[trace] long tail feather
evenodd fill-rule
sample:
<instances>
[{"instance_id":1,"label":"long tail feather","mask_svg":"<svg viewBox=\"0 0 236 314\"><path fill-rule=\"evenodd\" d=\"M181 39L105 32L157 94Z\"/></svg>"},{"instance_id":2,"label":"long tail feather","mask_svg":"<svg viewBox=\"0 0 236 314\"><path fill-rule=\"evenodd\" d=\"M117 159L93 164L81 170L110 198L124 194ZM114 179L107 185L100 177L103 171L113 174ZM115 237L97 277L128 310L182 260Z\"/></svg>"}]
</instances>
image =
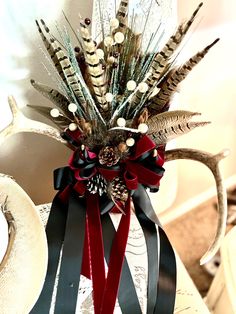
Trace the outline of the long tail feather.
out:
<instances>
[{"instance_id":1,"label":"long tail feather","mask_svg":"<svg viewBox=\"0 0 236 314\"><path fill-rule=\"evenodd\" d=\"M196 16L203 4L202 2L201 2L190 18L186 23L182 23L178 28L176 32L173 36L171 36L169 40L161 51L157 53L151 65L150 73L148 79L147 77L147 82L151 88L156 80L157 81L165 70L169 60L183 40L190 27L195 19Z\"/></svg>"},{"instance_id":2,"label":"long tail feather","mask_svg":"<svg viewBox=\"0 0 236 314\"><path fill-rule=\"evenodd\" d=\"M87 26L82 20L80 23L83 42L86 54L86 59L88 66L88 71L90 75L92 86L98 102L104 111L108 110L108 105L105 99L105 95L107 88L107 84L105 78L105 73L103 69L98 56L97 56L95 43L94 42L91 37L91 35Z\"/></svg>"},{"instance_id":3,"label":"long tail feather","mask_svg":"<svg viewBox=\"0 0 236 314\"><path fill-rule=\"evenodd\" d=\"M36 80L31 80L31 82L32 86L44 96L54 103L57 107L61 109L64 114L70 119L73 119L73 114L68 110L69 100L62 94L58 91L48 86L35 81Z\"/></svg>"},{"instance_id":4,"label":"long tail feather","mask_svg":"<svg viewBox=\"0 0 236 314\"><path fill-rule=\"evenodd\" d=\"M149 110L149 113L154 114L161 112L161 111L170 100L171 97L176 90L179 83L183 81L194 67L202 60L209 51L219 40L220 39L216 39L216 40L201 51L192 57L184 64L180 67L172 71L171 72L167 77L163 83L161 87L160 92L154 96L151 100L151 104L148 106Z\"/></svg>"},{"instance_id":5,"label":"long tail feather","mask_svg":"<svg viewBox=\"0 0 236 314\"><path fill-rule=\"evenodd\" d=\"M77 79L76 72L73 68L71 63L69 59L66 55L63 50L58 43L56 39L51 36L48 28L43 20L41 20L42 26L43 24L46 30L47 30L50 37L49 39L52 46L57 57L65 77L67 82L72 89L74 93L78 99L79 103L83 106L85 105L86 101L82 92L82 89L80 84Z\"/></svg>"},{"instance_id":6,"label":"long tail feather","mask_svg":"<svg viewBox=\"0 0 236 314\"><path fill-rule=\"evenodd\" d=\"M62 78L63 82L66 82L66 79L64 74L60 63L57 57L55 50L48 39L47 38L43 32L42 29L39 24L37 20L35 21L40 35L47 50L56 69L61 78ZM44 28L47 33L49 33L49 31L48 27L44 24L45 26Z\"/></svg>"}]
</instances>

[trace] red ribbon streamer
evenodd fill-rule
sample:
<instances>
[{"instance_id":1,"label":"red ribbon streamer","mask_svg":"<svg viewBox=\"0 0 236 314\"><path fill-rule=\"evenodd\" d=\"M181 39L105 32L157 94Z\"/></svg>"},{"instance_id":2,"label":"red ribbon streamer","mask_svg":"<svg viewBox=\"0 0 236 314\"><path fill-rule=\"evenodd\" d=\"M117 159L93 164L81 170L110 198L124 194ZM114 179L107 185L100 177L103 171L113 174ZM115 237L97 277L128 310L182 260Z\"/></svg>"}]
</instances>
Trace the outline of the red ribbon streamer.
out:
<instances>
[{"instance_id":1,"label":"red ribbon streamer","mask_svg":"<svg viewBox=\"0 0 236 314\"><path fill-rule=\"evenodd\" d=\"M129 228L130 224L131 206L131 201L130 196L126 203L125 210L125 215L122 215L121 219L112 247L109 262L108 272L107 277L106 284L104 292L103 301L101 309L101 314L113 313L115 305L118 292L119 285L125 253L126 246L128 238Z\"/></svg>"},{"instance_id":2,"label":"red ribbon streamer","mask_svg":"<svg viewBox=\"0 0 236 314\"><path fill-rule=\"evenodd\" d=\"M87 198L87 235L85 239L85 244L83 266L83 274L87 273L90 269L93 286L94 310L94 314L102 314L113 313L117 297L123 262L124 259L130 224L130 212L131 214L130 206L131 202L130 197L126 203L125 210L125 215L122 215L120 223L116 234L114 238L109 260L107 278L105 277L104 256L101 222L97 194L89 194Z\"/></svg>"}]
</instances>

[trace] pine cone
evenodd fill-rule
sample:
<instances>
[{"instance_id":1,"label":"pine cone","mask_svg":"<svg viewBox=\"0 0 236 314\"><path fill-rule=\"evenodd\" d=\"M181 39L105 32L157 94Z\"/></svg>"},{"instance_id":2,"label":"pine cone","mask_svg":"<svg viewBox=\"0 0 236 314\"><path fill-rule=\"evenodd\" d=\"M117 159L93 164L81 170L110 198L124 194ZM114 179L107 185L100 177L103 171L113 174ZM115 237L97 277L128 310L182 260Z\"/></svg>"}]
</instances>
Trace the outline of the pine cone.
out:
<instances>
[{"instance_id":1,"label":"pine cone","mask_svg":"<svg viewBox=\"0 0 236 314\"><path fill-rule=\"evenodd\" d=\"M101 149L98 156L99 158L99 163L108 167L110 167L118 163L118 162L120 158L118 149L116 147L106 146L105 147Z\"/></svg>"},{"instance_id":2,"label":"pine cone","mask_svg":"<svg viewBox=\"0 0 236 314\"><path fill-rule=\"evenodd\" d=\"M98 193L100 196L105 192L107 191L107 183L105 179L98 173L91 178L89 180L87 184L87 190L92 194Z\"/></svg>"},{"instance_id":3,"label":"pine cone","mask_svg":"<svg viewBox=\"0 0 236 314\"><path fill-rule=\"evenodd\" d=\"M110 191L109 192L112 198L113 198L117 201L121 201L126 202L128 198L128 190L123 179L120 177L115 177L111 183L110 187Z\"/></svg>"}]
</instances>

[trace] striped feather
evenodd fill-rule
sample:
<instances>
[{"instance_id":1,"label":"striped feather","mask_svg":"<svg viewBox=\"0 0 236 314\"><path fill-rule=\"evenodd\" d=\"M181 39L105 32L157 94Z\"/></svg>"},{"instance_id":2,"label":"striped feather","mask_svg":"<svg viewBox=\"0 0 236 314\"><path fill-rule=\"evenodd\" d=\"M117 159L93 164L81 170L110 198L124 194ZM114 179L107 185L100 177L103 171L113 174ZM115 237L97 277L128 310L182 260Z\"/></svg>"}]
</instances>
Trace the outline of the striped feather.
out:
<instances>
[{"instance_id":1,"label":"striped feather","mask_svg":"<svg viewBox=\"0 0 236 314\"><path fill-rule=\"evenodd\" d=\"M149 75L146 81L149 85L151 88L155 82L155 81L160 80L159 79L164 72L168 66L168 61L169 61L171 56L172 56L183 40L190 27L195 19L196 16L203 4L204 3L200 3L196 10L194 12L189 20L185 23L180 24L175 34L172 36L170 38L162 50L162 51L158 52L155 57L151 65L151 67Z\"/></svg>"},{"instance_id":2,"label":"striped feather","mask_svg":"<svg viewBox=\"0 0 236 314\"><path fill-rule=\"evenodd\" d=\"M50 37L49 39L52 46L57 57L65 77L68 85L70 86L78 100L81 105L84 106L86 102L84 95L83 95L81 86L77 78L77 74L72 65L69 59L64 52L58 43L56 39L55 39L51 36L48 28L43 20L41 20L41 22L45 29L47 30Z\"/></svg>"},{"instance_id":3,"label":"striped feather","mask_svg":"<svg viewBox=\"0 0 236 314\"><path fill-rule=\"evenodd\" d=\"M68 126L71 122L72 121L64 116L60 115L60 116L55 118L50 115L50 111L54 108L50 107L42 106L38 106L26 105L29 107L45 117L52 121L58 128L63 130L68 127Z\"/></svg>"},{"instance_id":4,"label":"striped feather","mask_svg":"<svg viewBox=\"0 0 236 314\"><path fill-rule=\"evenodd\" d=\"M188 60L186 63L177 69L173 70L164 81L158 94L154 96L151 100L151 104L148 106L149 112L151 115L156 114L162 111L162 110L169 101L174 92L176 92L177 87L179 83L183 81L194 67L202 60L209 51L219 40L220 39L216 39L216 40L205 48L200 52L199 52Z\"/></svg>"},{"instance_id":5,"label":"striped feather","mask_svg":"<svg viewBox=\"0 0 236 314\"><path fill-rule=\"evenodd\" d=\"M129 0L121 0L116 16L116 17L119 21L119 26L118 31L125 33L126 29L127 29L128 19L128 14Z\"/></svg>"},{"instance_id":6,"label":"striped feather","mask_svg":"<svg viewBox=\"0 0 236 314\"><path fill-rule=\"evenodd\" d=\"M189 122L192 118L200 113L186 111L182 110L177 110L175 111L171 111L162 113L152 117L148 119L147 124L149 128L148 130L148 134L158 145L167 143L170 140L187 133L194 129L194 128L208 124L210 122Z\"/></svg>"},{"instance_id":7,"label":"striped feather","mask_svg":"<svg viewBox=\"0 0 236 314\"><path fill-rule=\"evenodd\" d=\"M73 114L68 110L68 106L70 103L68 99L62 94L58 91L46 85L40 83L33 80L31 80L31 82L32 86L44 96L54 103L69 119L73 119Z\"/></svg>"},{"instance_id":8,"label":"striped feather","mask_svg":"<svg viewBox=\"0 0 236 314\"><path fill-rule=\"evenodd\" d=\"M82 21L80 23L81 29L81 33L84 46L85 50L87 64L90 77L92 85L96 98L102 109L106 111L108 109L108 105L105 99L105 96L107 88L107 84L105 78L105 73L100 62L100 60L96 52L96 46L93 40L92 40L90 32L86 24Z\"/></svg>"},{"instance_id":9,"label":"striped feather","mask_svg":"<svg viewBox=\"0 0 236 314\"><path fill-rule=\"evenodd\" d=\"M198 127L201 127L209 124L211 122L188 122L184 123L181 123L177 125L174 125L171 127L161 130L157 133L150 134L150 136L157 145L161 145L165 144L169 141L178 137L179 136L186 134Z\"/></svg>"},{"instance_id":10,"label":"striped feather","mask_svg":"<svg viewBox=\"0 0 236 314\"><path fill-rule=\"evenodd\" d=\"M64 82L66 82L66 79L64 74L60 63L57 57L55 50L43 32L37 20L36 19L36 24L40 35L42 39L46 49L48 52L55 67L58 73ZM45 24L43 20L40 21L42 22L46 32L49 33L49 29Z\"/></svg>"}]
</instances>

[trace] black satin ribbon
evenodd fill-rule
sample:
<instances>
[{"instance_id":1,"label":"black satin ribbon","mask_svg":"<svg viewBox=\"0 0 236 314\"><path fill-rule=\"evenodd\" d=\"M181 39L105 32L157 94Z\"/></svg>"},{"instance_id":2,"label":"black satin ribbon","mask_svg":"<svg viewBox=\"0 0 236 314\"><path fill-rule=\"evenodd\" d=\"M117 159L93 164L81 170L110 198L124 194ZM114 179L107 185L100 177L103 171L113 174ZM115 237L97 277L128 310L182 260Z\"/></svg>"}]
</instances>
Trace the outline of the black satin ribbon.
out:
<instances>
[{"instance_id":1,"label":"black satin ribbon","mask_svg":"<svg viewBox=\"0 0 236 314\"><path fill-rule=\"evenodd\" d=\"M79 143L74 137L73 139L72 135L65 131L66 132L61 132L61 134L60 134L62 138L68 142L70 144L75 147L78 147L80 145L80 141Z\"/></svg>"},{"instance_id":2,"label":"black satin ribbon","mask_svg":"<svg viewBox=\"0 0 236 314\"><path fill-rule=\"evenodd\" d=\"M68 313L75 313L78 292L79 286L81 269L83 254L84 239L85 235L86 215L86 207L83 200L78 198L78 196L71 190L69 201L68 216L67 218L66 229L63 245L62 256L60 268L60 272L58 284L57 291L55 306L55 313L61 314Z\"/></svg>"},{"instance_id":3,"label":"black satin ribbon","mask_svg":"<svg viewBox=\"0 0 236 314\"><path fill-rule=\"evenodd\" d=\"M157 292L158 286L157 286L159 274L159 252L160 248L159 233L157 233L156 224L147 217L139 206L139 204L134 201L134 203L136 214L143 231L146 244L147 248L148 266L148 275L147 298L147 314L153 314L156 304Z\"/></svg>"},{"instance_id":4,"label":"black satin ribbon","mask_svg":"<svg viewBox=\"0 0 236 314\"><path fill-rule=\"evenodd\" d=\"M54 188L55 190L59 190L61 191L65 189L68 185L72 185L76 183L76 181L74 177L74 173L69 166L66 167L58 168L54 170L53 174L54 178Z\"/></svg>"},{"instance_id":5,"label":"black satin ribbon","mask_svg":"<svg viewBox=\"0 0 236 314\"><path fill-rule=\"evenodd\" d=\"M148 305L147 309L148 313L161 314L171 314L174 312L174 308L176 291L176 263L174 251L165 233L162 228L153 208L146 190L142 185L139 185L137 190L132 195L135 209L137 213L137 216L143 229L147 247L148 259L148 263L151 267L148 268L148 295L151 290L153 297L154 295L154 291L158 291L156 297L154 298L155 302L154 311L153 310L153 301L148 297ZM159 234L159 241L155 242L155 232L151 223L157 224L157 231ZM150 262L155 263L155 258L157 266L159 263L159 272L155 265ZM155 246L159 242L160 247ZM149 232L153 230L152 234ZM151 247L153 251L150 251Z\"/></svg>"},{"instance_id":6,"label":"black satin ribbon","mask_svg":"<svg viewBox=\"0 0 236 314\"><path fill-rule=\"evenodd\" d=\"M65 229L67 218L68 208L62 204L59 198L59 192L53 200L51 209L46 228L46 232L48 245L48 265L47 272L44 284L43 289L37 302L33 308L30 313L33 314L43 314L49 313L56 276L59 262L61 250L64 238L65 233Z\"/></svg>"},{"instance_id":7,"label":"black satin ribbon","mask_svg":"<svg viewBox=\"0 0 236 314\"><path fill-rule=\"evenodd\" d=\"M174 313L174 309L176 293L176 263L175 254L171 245L163 229L159 226L160 242L160 271L158 285L158 295L154 314L170 314Z\"/></svg>"},{"instance_id":8,"label":"black satin ribbon","mask_svg":"<svg viewBox=\"0 0 236 314\"><path fill-rule=\"evenodd\" d=\"M62 246L64 241L63 253L59 277L59 281L56 300L55 313L60 314L66 313L71 314L75 313L80 276L85 232L85 223L86 209L85 200L80 198L71 190L68 205L60 203L59 194L54 198L46 230L48 240L49 254L48 268L44 287L37 303L31 312L33 314L43 314L49 312L56 275ZM176 279L176 268L174 252L164 232L160 227L160 223L152 207L150 200L144 187L140 184L137 190L133 192L132 197L138 219L142 228L147 246L148 262L148 286L147 295L148 299L147 308L147 314L172 314L174 310ZM141 314L141 310L134 284L126 258L123 265L118 297L122 313L127 314ZM114 205L105 194L99 200L102 217L103 236L106 259L108 262L113 239L116 232L108 212ZM74 184L74 178L72 175L72 170L68 167L55 170L55 188L62 190L70 184Z\"/></svg>"}]
</instances>

